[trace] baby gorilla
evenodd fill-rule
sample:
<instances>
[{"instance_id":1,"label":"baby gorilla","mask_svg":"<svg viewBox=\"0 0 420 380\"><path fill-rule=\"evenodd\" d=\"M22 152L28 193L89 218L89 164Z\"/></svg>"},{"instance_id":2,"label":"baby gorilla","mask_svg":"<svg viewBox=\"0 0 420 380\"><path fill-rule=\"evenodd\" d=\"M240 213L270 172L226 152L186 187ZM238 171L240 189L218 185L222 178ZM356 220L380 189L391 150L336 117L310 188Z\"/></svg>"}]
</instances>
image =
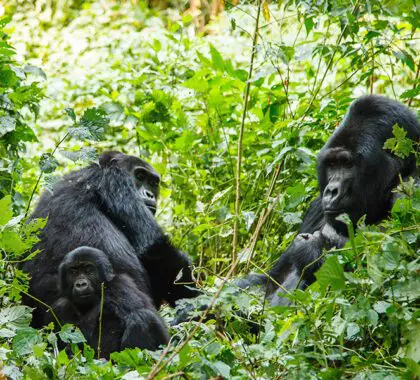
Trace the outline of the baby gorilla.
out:
<instances>
[{"instance_id":1,"label":"baby gorilla","mask_svg":"<svg viewBox=\"0 0 420 380\"><path fill-rule=\"evenodd\" d=\"M158 315L149 296L140 291L130 276L123 274L115 275L110 260L103 251L89 247L80 247L66 254L59 268L59 280L60 298L51 306L61 323L71 323L79 327L84 334L89 345L100 350L100 356L109 357L110 353L128 348L138 347L145 349L153 349L168 342L168 337L165 325ZM126 299L124 303L116 302L117 298L108 296L107 288L111 288L118 293L122 292L131 299ZM104 296L102 320L102 329L105 333L100 337L99 324L101 304L102 282L104 286ZM144 306L135 312L124 309L124 304L132 305L133 303ZM48 312L45 323L53 321L52 316ZM100 340L100 347L97 346Z\"/></svg>"}]
</instances>

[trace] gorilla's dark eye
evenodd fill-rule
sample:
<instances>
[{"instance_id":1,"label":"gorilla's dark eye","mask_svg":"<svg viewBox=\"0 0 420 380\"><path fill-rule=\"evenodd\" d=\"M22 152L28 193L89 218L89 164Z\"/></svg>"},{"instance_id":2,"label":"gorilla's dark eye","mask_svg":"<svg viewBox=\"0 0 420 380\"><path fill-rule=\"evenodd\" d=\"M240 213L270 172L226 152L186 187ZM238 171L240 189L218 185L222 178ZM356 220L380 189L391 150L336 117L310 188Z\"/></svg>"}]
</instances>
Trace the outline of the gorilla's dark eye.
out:
<instances>
[{"instance_id":1,"label":"gorilla's dark eye","mask_svg":"<svg viewBox=\"0 0 420 380\"><path fill-rule=\"evenodd\" d=\"M141 170L137 170L135 174L137 180L140 180L138 181L143 182L145 180L146 176L144 172L144 171Z\"/></svg>"},{"instance_id":2,"label":"gorilla's dark eye","mask_svg":"<svg viewBox=\"0 0 420 380\"><path fill-rule=\"evenodd\" d=\"M156 176L152 176L151 179L152 184L156 186L158 186L160 183L160 177Z\"/></svg>"}]
</instances>

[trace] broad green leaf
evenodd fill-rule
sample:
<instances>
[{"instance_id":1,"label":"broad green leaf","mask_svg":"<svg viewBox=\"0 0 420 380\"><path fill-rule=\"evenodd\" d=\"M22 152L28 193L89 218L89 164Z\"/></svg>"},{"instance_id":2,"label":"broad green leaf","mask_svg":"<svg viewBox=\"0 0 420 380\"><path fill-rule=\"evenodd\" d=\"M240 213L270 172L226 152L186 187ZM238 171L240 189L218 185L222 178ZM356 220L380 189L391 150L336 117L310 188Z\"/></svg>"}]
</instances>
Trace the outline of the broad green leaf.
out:
<instances>
[{"instance_id":1,"label":"broad green leaf","mask_svg":"<svg viewBox=\"0 0 420 380\"><path fill-rule=\"evenodd\" d=\"M0 310L0 325L6 325L10 328L16 329L21 328L28 327L31 320L31 309L26 306L19 305L17 306L7 307Z\"/></svg>"},{"instance_id":2,"label":"broad green leaf","mask_svg":"<svg viewBox=\"0 0 420 380\"><path fill-rule=\"evenodd\" d=\"M98 154L96 149L92 147L85 147L78 150L74 151L61 150L60 153L65 157L75 162L79 161L83 161L92 162L97 160L98 156Z\"/></svg>"},{"instance_id":3,"label":"broad green leaf","mask_svg":"<svg viewBox=\"0 0 420 380\"><path fill-rule=\"evenodd\" d=\"M60 338L64 341L62 342L71 343L76 343L74 344L86 342L86 340L79 328L69 324L67 324L62 327L60 332L59 333Z\"/></svg>"},{"instance_id":4,"label":"broad green leaf","mask_svg":"<svg viewBox=\"0 0 420 380\"><path fill-rule=\"evenodd\" d=\"M41 337L36 329L29 327L28 327L17 330L16 334L13 339L13 351L17 354L21 356L29 354L33 352L33 346L42 342Z\"/></svg>"},{"instance_id":5,"label":"broad green leaf","mask_svg":"<svg viewBox=\"0 0 420 380\"><path fill-rule=\"evenodd\" d=\"M4 116L0 116L0 138L4 136L5 134L13 131L16 127L16 119L10 116L6 115Z\"/></svg>"},{"instance_id":6,"label":"broad green leaf","mask_svg":"<svg viewBox=\"0 0 420 380\"><path fill-rule=\"evenodd\" d=\"M224 61L221 55L215 47L211 44L210 45L210 51L212 59L213 66L216 70L220 71L224 71L225 67Z\"/></svg>"},{"instance_id":7,"label":"broad green leaf","mask_svg":"<svg viewBox=\"0 0 420 380\"><path fill-rule=\"evenodd\" d=\"M349 323L346 330L347 334L347 339L351 339L355 337L360 331L360 327L355 323Z\"/></svg>"},{"instance_id":8,"label":"broad green leaf","mask_svg":"<svg viewBox=\"0 0 420 380\"><path fill-rule=\"evenodd\" d=\"M404 63L414 72L415 72L415 65L413 57L407 52L408 51L398 49L398 50L393 51L394 56L398 59Z\"/></svg>"},{"instance_id":9,"label":"broad green leaf","mask_svg":"<svg viewBox=\"0 0 420 380\"><path fill-rule=\"evenodd\" d=\"M86 110L84 114L76 126L69 128L69 134L74 137L81 140L87 140L98 141L103 139L104 135L109 123L109 119L105 111L101 109L95 108L91 108Z\"/></svg>"},{"instance_id":10,"label":"broad green leaf","mask_svg":"<svg viewBox=\"0 0 420 380\"><path fill-rule=\"evenodd\" d=\"M186 366L186 365L190 364L191 360L191 356L192 350L189 344L187 344L180 350L179 355L179 364L181 368Z\"/></svg>"},{"instance_id":11,"label":"broad green leaf","mask_svg":"<svg viewBox=\"0 0 420 380\"><path fill-rule=\"evenodd\" d=\"M12 204L10 195L6 196L0 200L0 211L1 209L0 216L0 226L4 226L12 219L13 215L11 204Z\"/></svg>"},{"instance_id":12,"label":"broad green leaf","mask_svg":"<svg viewBox=\"0 0 420 380\"><path fill-rule=\"evenodd\" d=\"M315 21L314 23L313 17L307 17L309 18L305 18L304 23L306 31L306 34L309 35L309 34L314 27L315 25Z\"/></svg>"},{"instance_id":13,"label":"broad green leaf","mask_svg":"<svg viewBox=\"0 0 420 380\"><path fill-rule=\"evenodd\" d=\"M325 289L329 286L334 290L340 290L345 288L345 282L344 271L342 265L338 262L338 258L336 256L332 256L327 259L319 270L315 274L317 280L321 287Z\"/></svg>"},{"instance_id":14,"label":"broad green leaf","mask_svg":"<svg viewBox=\"0 0 420 380\"><path fill-rule=\"evenodd\" d=\"M208 81L202 77L196 74L191 78L184 82L183 84L185 87L190 88L198 92L203 92L207 91L208 87Z\"/></svg>"},{"instance_id":15,"label":"broad green leaf","mask_svg":"<svg viewBox=\"0 0 420 380\"><path fill-rule=\"evenodd\" d=\"M43 173L50 173L54 172L59 165L58 161L55 158L52 154L48 153L44 153L41 157L39 164L40 168Z\"/></svg>"},{"instance_id":16,"label":"broad green leaf","mask_svg":"<svg viewBox=\"0 0 420 380\"><path fill-rule=\"evenodd\" d=\"M405 342L402 348L405 356L409 358L418 364L420 361L420 323L417 321L411 321L407 326L406 330L403 334L403 339Z\"/></svg>"},{"instance_id":17,"label":"broad green leaf","mask_svg":"<svg viewBox=\"0 0 420 380\"><path fill-rule=\"evenodd\" d=\"M407 132L402 128L394 124L393 131L394 138L390 138L386 141L384 145L384 149L388 149L390 150L399 157L403 158L408 157L409 154L413 153L413 141L406 137Z\"/></svg>"}]
</instances>

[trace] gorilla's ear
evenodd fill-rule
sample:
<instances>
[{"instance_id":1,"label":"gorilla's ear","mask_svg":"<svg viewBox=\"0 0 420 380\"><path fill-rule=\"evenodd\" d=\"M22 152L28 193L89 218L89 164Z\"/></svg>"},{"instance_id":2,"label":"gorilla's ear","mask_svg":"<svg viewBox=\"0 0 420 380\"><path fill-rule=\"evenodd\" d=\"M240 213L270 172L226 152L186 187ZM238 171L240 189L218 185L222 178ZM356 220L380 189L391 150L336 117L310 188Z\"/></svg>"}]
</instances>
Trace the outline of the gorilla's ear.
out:
<instances>
[{"instance_id":1,"label":"gorilla's ear","mask_svg":"<svg viewBox=\"0 0 420 380\"><path fill-rule=\"evenodd\" d=\"M106 282L109 282L113 280L115 276L112 265L108 257L101 250L101 254L98 254L96 258L96 262L100 273L101 279Z\"/></svg>"},{"instance_id":2,"label":"gorilla's ear","mask_svg":"<svg viewBox=\"0 0 420 380\"><path fill-rule=\"evenodd\" d=\"M106 272L104 277L106 282L109 282L113 280L115 276L114 272L111 266Z\"/></svg>"},{"instance_id":3,"label":"gorilla's ear","mask_svg":"<svg viewBox=\"0 0 420 380\"><path fill-rule=\"evenodd\" d=\"M108 167L112 166L113 163L117 162L120 158L124 156L122 152L116 151L109 151L100 155L99 159L99 163L102 168Z\"/></svg>"},{"instance_id":4,"label":"gorilla's ear","mask_svg":"<svg viewBox=\"0 0 420 380\"><path fill-rule=\"evenodd\" d=\"M66 262L62 262L59 267L59 279L58 283L59 289L61 294L67 294L68 286L66 273L68 269L68 266Z\"/></svg>"}]
</instances>

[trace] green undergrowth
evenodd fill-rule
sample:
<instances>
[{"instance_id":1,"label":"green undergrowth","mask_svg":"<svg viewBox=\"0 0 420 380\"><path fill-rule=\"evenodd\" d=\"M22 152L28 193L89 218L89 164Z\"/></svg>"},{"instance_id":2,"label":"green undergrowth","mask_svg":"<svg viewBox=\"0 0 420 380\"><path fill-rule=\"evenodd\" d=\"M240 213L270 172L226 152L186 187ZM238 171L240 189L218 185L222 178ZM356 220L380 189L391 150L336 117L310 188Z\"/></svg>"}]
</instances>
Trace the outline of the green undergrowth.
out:
<instances>
[{"instance_id":1,"label":"green undergrowth","mask_svg":"<svg viewBox=\"0 0 420 380\"><path fill-rule=\"evenodd\" d=\"M235 276L266 270L292 240L308 206L317 194L315 156L340 121L353 98L373 91L418 107L418 12L411 1L318 1L262 2L256 44L252 47L259 4L242 1L238 7L227 6L226 14L211 27L216 33L205 36L196 33L191 16L171 8L158 13L140 1L39 0L35 2L13 0L0 5L0 91L0 369L10 379L74 378L103 379L148 377L202 379L348 378L365 379L412 379L420 376L419 251L420 190L413 180L400 185L391 217L377 226L365 226L361 219L356 234L343 249L325 253L325 263L316 275L317 281L305 290L292 293L293 306L268 308L259 292L237 292L233 285L225 285L217 298L211 318L205 323L189 322L171 328L172 341L168 349L152 352L135 349L113 354L110 361L96 360L95 349L87 346L79 330L67 324L57 333L50 325L39 331L30 327L31 310L19 303L29 281L18 268L45 222L23 223L42 190L51 188L59 176L97 159L98 153L110 148L147 158L162 175L163 180L158 219L176 245L192 257L196 279L206 294L193 303L206 304L217 294L232 262L235 214L235 179L240 125L244 121L237 253L240 261ZM418 154L418 146L409 143L397 125L385 148L399 155ZM160 312L168 322L185 306L181 302L175 310L165 307ZM244 92L248 83L251 90L244 120ZM60 351L62 341L69 347ZM253 71L249 74L253 52Z\"/></svg>"}]
</instances>

